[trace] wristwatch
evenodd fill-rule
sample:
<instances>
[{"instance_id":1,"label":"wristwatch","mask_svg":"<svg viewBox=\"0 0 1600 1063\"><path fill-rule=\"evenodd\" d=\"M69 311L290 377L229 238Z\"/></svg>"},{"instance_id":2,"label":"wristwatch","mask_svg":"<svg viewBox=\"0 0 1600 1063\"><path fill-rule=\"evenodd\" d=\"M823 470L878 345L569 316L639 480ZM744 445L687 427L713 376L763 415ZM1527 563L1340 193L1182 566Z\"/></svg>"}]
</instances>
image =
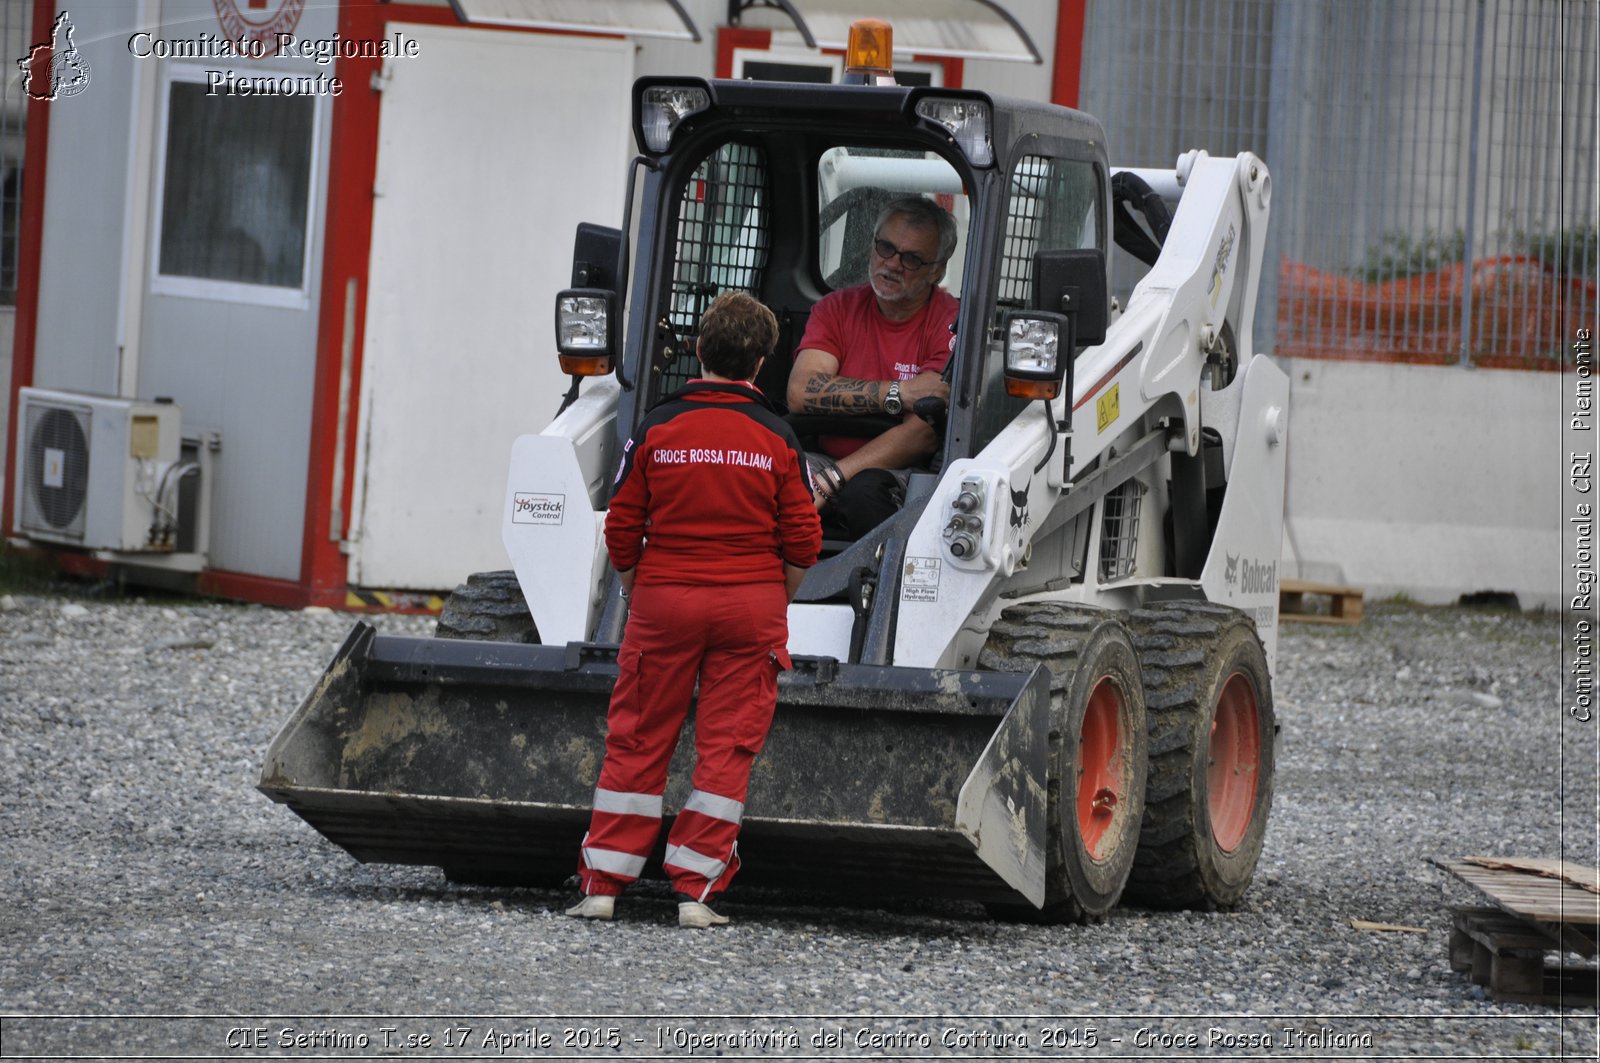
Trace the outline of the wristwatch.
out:
<instances>
[{"instance_id":1,"label":"wristwatch","mask_svg":"<svg viewBox=\"0 0 1600 1063\"><path fill-rule=\"evenodd\" d=\"M902 414L903 404L900 396L901 384L898 380L891 383L886 393L883 403L884 412L892 417Z\"/></svg>"}]
</instances>

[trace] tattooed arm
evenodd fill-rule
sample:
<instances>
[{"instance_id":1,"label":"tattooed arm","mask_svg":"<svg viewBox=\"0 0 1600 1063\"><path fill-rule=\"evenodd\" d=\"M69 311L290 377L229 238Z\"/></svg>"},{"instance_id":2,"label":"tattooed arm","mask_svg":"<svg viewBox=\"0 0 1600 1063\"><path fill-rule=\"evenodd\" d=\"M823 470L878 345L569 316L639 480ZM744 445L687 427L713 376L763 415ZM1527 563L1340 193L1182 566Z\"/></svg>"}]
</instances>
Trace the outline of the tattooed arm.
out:
<instances>
[{"instance_id":1,"label":"tattooed arm","mask_svg":"<svg viewBox=\"0 0 1600 1063\"><path fill-rule=\"evenodd\" d=\"M817 349L804 349L797 354L788 384L787 395L791 412L812 414L881 414L883 400L889 381L860 380L837 375L839 361L834 356ZM902 468L924 459L936 448L937 438L926 422L908 412L900 424L867 441L857 450L838 460L838 465L846 480L865 468ZM921 374L916 380L917 390L931 393L948 392L936 374ZM903 382L903 391L914 383Z\"/></svg>"},{"instance_id":2,"label":"tattooed arm","mask_svg":"<svg viewBox=\"0 0 1600 1063\"><path fill-rule=\"evenodd\" d=\"M796 356L787 387L788 406L792 412L810 414L862 414L883 412L883 400L890 382L849 378L838 375L839 360L831 354L813 348L800 351Z\"/></svg>"}]
</instances>

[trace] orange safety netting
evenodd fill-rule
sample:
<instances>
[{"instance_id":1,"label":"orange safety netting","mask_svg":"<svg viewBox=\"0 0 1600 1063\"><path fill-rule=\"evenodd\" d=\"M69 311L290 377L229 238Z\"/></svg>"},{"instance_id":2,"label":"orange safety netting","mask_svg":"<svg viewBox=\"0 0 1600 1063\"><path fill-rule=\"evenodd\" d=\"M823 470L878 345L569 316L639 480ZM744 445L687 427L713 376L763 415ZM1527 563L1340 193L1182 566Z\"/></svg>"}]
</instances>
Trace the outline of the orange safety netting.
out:
<instances>
[{"instance_id":1,"label":"orange safety netting","mask_svg":"<svg viewBox=\"0 0 1600 1063\"><path fill-rule=\"evenodd\" d=\"M1468 272L1466 264L1394 280L1370 282L1284 260L1279 273L1277 354L1284 356L1451 365L1459 361L1462 347L1462 307ZM1551 271L1536 257L1508 255L1478 259L1471 266L1470 360L1474 366L1557 370L1568 364L1566 354L1581 328L1596 329L1597 286L1592 280Z\"/></svg>"}]
</instances>

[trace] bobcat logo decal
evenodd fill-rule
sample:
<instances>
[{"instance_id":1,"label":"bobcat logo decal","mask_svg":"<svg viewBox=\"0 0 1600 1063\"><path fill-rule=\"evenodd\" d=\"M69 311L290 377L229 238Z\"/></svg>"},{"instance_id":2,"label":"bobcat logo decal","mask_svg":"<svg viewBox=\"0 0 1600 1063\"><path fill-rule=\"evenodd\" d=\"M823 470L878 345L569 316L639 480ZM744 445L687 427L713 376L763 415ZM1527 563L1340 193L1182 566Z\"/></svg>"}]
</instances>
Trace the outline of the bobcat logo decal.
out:
<instances>
[{"instance_id":1,"label":"bobcat logo decal","mask_svg":"<svg viewBox=\"0 0 1600 1063\"><path fill-rule=\"evenodd\" d=\"M1025 528L1029 518L1028 497L1031 480L1021 491L1010 490L1011 508L1009 526L1016 528Z\"/></svg>"}]
</instances>

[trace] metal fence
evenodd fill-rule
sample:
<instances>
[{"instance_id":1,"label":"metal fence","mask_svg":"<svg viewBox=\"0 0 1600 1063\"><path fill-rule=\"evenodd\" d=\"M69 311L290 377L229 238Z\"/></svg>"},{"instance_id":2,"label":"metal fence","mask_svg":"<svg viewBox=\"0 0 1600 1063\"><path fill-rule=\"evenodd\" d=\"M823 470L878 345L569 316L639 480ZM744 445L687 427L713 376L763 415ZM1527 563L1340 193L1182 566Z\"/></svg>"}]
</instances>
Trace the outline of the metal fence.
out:
<instances>
[{"instance_id":1,"label":"metal fence","mask_svg":"<svg viewBox=\"0 0 1600 1063\"><path fill-rule=\"evenodd\" d=\"M18 242L21 214L21 187L26 97L16 60L28 54L32 5L25 0L0 0L0 46L4 51L0 58L6 62L6 69L0 72L0 305L14 306L17 280Z\"/></svg>"},{"instance_id":2,"label":"metal fence","mask_svg":"<svg viewBox=\"0 0 1600 1063\"><path fill-rule=\"evenodd\" d=\"M1115 165L1170 166L1182 151L1199 146L1219 156L1250 149L1265 158L1274 176L1274 201L1256 336L1258 346L1282 356L1558 369L1577 328L1597 325L1596 86L1600 5L1591 0L1090 0L1086 20L1081 105L1105 123ZM1119 263L1116 276L1124 291L1138 279L1130 263Z\"/></svg>"}]
</instances>

